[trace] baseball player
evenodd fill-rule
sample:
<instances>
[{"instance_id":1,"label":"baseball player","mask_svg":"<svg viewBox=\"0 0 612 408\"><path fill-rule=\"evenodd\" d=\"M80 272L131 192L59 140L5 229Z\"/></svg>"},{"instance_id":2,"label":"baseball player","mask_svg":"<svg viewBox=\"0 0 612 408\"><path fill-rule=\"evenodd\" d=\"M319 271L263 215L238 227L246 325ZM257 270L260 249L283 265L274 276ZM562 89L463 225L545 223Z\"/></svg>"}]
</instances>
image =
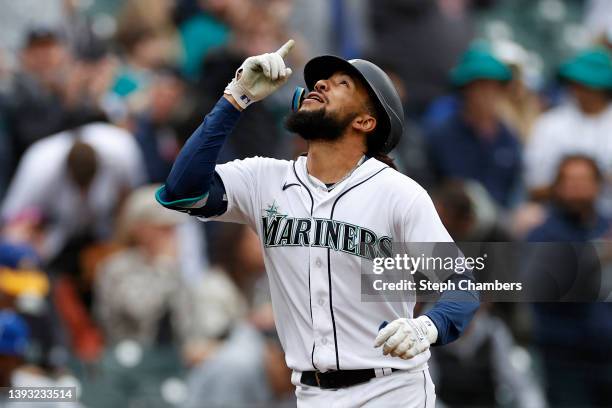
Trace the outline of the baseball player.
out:
<instances>
[{"instance_id":1,"label":"baseball player","mask_svg":"<svg viewBox=\"0 0 612 408\"><path fill-rule=\"evenodd\" d=\"M247 58L213 109L186 143L175 163L165 185L157 191L157 200L166 207L208 220L249 224L259 234L269 279L277 330L290 367L299 407L353 407L370 406L433 407L435 402L434 386L427 369L430 346L448 343L458 337L467 325L478 306L477 295L468 292L467 300L444 294L431 310L419 317L413 316L414 301L361 303L360 261L387 254L390 242L447 242L452 241L442 224L427 193L418 184L389 166L387 154L396 146L403 132L403 111L399 97L388 76L373 63L360 59L347 61L333 56L316 57L305 65L304 77L309 93L296 92L286 127L308 141L308 154L291 161L257 157L216 165L218 153L245 109L268 96L284 84L293 72L283 62L295 42L291 39L276 52Z\"/></svg>"}]
</instances>

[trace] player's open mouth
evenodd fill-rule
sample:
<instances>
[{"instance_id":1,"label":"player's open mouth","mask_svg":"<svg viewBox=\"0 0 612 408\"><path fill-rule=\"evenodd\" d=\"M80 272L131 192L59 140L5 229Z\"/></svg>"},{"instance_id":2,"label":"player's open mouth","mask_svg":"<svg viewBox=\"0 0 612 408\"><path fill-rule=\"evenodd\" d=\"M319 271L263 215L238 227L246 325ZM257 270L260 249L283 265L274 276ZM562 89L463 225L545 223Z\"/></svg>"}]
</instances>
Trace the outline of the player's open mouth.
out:
<instances>
[{"instance_id":1,"label":"player's open mouth","mask_svg":"<svg viewBox=\"0 0 612 408\"><path fill-rule=\"evenodd\" d=\"M324 97L320 94L316 92L310 92L305 100L312 100L317 101L323 103L325 103L325 101Z\"/></svg>"}]
</instances>

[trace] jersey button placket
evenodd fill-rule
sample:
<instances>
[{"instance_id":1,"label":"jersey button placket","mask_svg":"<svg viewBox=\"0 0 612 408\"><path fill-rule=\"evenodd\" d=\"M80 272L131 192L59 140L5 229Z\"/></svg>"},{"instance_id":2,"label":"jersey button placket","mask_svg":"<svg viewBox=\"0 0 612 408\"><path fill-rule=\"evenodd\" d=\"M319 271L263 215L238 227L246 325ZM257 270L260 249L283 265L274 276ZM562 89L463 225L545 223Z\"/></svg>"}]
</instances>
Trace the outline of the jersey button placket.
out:
<instances>
[{"instance_id":1,"label":"jersey button placket","mask_svg":"<svg viewBox=\"0 0 612 408\"><path fill-rule=\"evenodd\" d=\"M329 297L327 254L327 248L312 246L310 250L312 311L313 321L313 334L315 345L313 356L313 361L317 368L321 369L326 368L333 368L335 365L335 350L333 346L333 328L328 301ZM330 210L324 205L320 206L315 206L313 217L327 218Z\"/></svg>"}]
</instances>

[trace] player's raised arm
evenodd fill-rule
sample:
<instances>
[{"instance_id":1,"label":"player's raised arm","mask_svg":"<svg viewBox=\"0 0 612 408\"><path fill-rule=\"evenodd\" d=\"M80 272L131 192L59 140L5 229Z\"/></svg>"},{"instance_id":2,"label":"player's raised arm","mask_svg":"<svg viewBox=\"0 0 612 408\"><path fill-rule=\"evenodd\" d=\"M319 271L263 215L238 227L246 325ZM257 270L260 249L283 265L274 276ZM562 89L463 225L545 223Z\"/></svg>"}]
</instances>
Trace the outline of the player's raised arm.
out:
<instances>
[{"instance_id":1,"label":"player's raised arm","mask_svg":"<svg viewBox=\"0 0 612 408\"><path fill-rule=\"evenodd\" d=\"M234 128L240 116L240 112L254 102L262 100L282 86L288 79L292 72L285 64L284 59L294 45L294 41L290 40L275 52L251 57L246 59L237 71L235 76L226 88L223 96L205 118L203 122L189 138L179 154L164 185L156 192L156 198L159 203L168 208L196 215L217 215L221 209L211 207L219 207L224 189L223 183L215 175L215 167L218 156L226 138Z\"/></svg>"}]
</instances>

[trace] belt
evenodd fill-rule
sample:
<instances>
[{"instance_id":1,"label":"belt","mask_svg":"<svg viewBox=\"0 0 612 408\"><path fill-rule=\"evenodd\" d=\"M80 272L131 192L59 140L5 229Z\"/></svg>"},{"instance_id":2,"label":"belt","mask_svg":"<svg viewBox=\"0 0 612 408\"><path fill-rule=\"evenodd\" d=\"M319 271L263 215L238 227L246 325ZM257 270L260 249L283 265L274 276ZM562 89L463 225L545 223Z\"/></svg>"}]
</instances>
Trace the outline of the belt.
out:
<instances>
[{"instance_id":1,"label":"belt","mask_svg":"<svg viewBox=\"0 0 612 408\"><path fill-rule=\"evenodd\" d=\"M324 389L335 389L344 388L367 382L376 377L376 373L374 369L360 369L358 370L349 370L329 371L324 373L317 371L306 371L302 372L300 382L305 385L314 386ZM398 369L391 369L392 372L398 371Z\"/></svg>"}]
</instances>

